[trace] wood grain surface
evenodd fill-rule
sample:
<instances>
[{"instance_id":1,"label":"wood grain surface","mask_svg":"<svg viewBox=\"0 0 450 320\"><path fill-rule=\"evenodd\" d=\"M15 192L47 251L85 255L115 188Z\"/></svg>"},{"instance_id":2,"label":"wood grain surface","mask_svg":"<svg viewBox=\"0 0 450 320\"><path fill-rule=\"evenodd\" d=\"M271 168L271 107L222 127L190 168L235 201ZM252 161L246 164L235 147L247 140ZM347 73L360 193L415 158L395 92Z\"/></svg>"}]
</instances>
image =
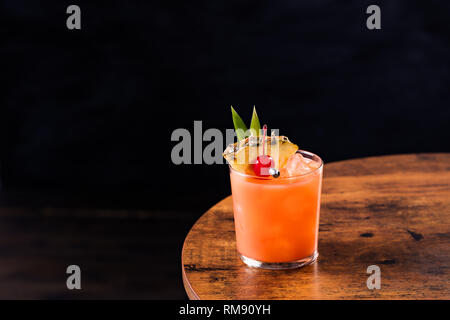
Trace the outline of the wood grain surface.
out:
<instances>
[{"instance_id":1,"label":"wood grain surface","mask_svg":"<svg viewBox=\"0 0 450 320\"><path fill-rule=\"evenodd\" d=\"M364 158L325 164L321 210L319 240L319 258L317 262L304 268L284 271L271 271L247 267L240 261L236 250L231 196L218 203L203 215L194 225L185 240L182 252L183 283L190 299L450 299L450 154L415 154ZM369 276L366 272L369 265L378 265L381 270L381 289L368 290L366 282Z\"/></svg>"}]
</instances>

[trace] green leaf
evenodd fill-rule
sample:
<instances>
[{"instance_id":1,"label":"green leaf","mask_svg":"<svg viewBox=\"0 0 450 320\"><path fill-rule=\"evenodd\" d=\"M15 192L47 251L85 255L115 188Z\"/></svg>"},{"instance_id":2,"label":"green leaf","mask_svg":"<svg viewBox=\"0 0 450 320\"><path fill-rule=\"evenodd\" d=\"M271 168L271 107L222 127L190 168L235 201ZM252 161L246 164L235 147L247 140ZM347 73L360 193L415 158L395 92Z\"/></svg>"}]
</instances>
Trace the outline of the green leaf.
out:
<instances>
[{"instance_id":1,"label":"green leaf","mask_svg":"<svg viewBox=\"0 0 450 320\"><path fill-rule=\"evenodd\" d=\"M232 116L235 129L238 140L239 141L246 138L247 127L241 118L237 113L231 105Z\"/></svg>"},{"instance_id":2,"label":"green leaf","mask_svg":"<svg viewBox=\"0 0 450 320\"><path fill-rule=\"evenodd\" d=\"M260 123L256 110L255 106L254 105L253 111L250 128L252 133L255 132L257 137L258 136L259 136L261 131L261 127Z\"/></svg>"},{"instance_id":3,"label":"green leaf","mask_svg":"<svg viewBox=\"0 0 450 320\"><path fill-rule=\"evenodd\" d=\"M231 107L233 122L237 137L239 141L246 138L247 136L247 127L242 119L232 106Z\"/></svg>"}]
</instances>

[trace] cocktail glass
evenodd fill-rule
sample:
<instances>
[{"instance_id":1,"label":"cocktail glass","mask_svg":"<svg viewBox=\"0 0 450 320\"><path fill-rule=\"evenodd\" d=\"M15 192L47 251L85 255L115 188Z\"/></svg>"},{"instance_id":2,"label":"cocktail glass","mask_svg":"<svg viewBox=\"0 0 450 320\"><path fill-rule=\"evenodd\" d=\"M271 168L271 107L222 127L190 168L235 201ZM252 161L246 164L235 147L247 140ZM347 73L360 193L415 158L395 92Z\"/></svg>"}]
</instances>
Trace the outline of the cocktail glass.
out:
<instances>
[{"instance_id":1,"label":"cocktail glass","mask_svg":"<svg viewBox=\"0 0 450 320\"><path fill-rule=\"evenodd\" d=\"M316 167L307 173L281 178L251 176L237 171L230 166L230 173L233 203L236 239L237 249L243 262L249 266L267 269L286 269L295 268L307 265L315 261L318 256L318 235L323 162L317 155L306 151L297 150L306 160L316 162Z\"/></svg>"}]
</instances>

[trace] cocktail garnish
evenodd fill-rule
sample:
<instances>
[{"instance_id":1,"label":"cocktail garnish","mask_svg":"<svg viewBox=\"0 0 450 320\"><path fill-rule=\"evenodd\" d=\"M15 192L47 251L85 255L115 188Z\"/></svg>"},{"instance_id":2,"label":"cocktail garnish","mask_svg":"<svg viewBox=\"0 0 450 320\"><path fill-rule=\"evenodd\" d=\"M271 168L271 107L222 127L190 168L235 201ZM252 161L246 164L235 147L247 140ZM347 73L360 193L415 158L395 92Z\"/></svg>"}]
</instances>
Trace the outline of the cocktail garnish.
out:
<instances>
[{"instance_id":1,"label":"cocktail garnish","mask_svg":"<svg viewBox=\"0 0 450 320\"><path fill-rule=\"evenodd\" d=\"M268 176L273 175L276 179L279 175L279 171L275 168L274 167L274 162L271 156L267 155L266 155L265 151L267 130L267 125L264 125L263 128L263 140L262 138L263 148L262 155L257 156L255 164L253 166L253 170L257 176Z\"/></svg>"},{"instance_id":2,"label":"cocktail garnish","mask_svg":"<svg viewBox=\"0 0 450 320\"><path fill-rule=\"evenodd\" d=\"M224 157L232 168L237 171L249 175L253 175L266 177L271 175L276 178L280 175L280 170L286 165L288 158L298 150L298 146L289 141L288 137L275 135L267 136L267 127L265 126L264 134L261 135L260 123L254 107L250 129L252 130L248 130L245 124L232 106L232 111L233 121L236 132L238 142L229 145L223 153Z\"/></svg>"},{"instance_id":3,"label":"cocktail garnish","mask_svg":"<svg viewBox=\"0 0 450 320\"><path fill-rule=\"evenodd\" d=\"M231 107L233 122L238 141L240 141L246 138L247 136L247 128L245 124L241 118L232 106Z\"/></svg>"},{"instance_id":4,"label":"cocktail garnish","mask_svg":"<svg viewBox=\"0 0 450 320\"><path fill-rule=\"evenodd\" d=\"M250 128L251 132L251 135L255 135L257 138L260 134L261 128L260 123L256 110L255 106L254 105L253 111Z\"/></svg>"}]
</instances>

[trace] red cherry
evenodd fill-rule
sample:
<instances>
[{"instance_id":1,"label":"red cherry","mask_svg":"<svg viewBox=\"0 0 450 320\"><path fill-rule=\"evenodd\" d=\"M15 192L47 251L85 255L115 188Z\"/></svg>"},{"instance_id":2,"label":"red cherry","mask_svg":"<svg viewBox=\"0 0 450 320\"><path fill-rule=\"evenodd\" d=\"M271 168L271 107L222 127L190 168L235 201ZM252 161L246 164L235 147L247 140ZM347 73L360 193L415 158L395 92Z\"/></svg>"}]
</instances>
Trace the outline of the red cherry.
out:
<instances>
[{"instance_id":1,"label":"red cherry","mask_svg":"<svg viewBox=\"0 0 450 320\"><path fill-rule=\"evenodd\" d=\"M270 176L269 169L274 166L274 162L272 158L270 156L266 155L261 155L257 157L255 164L253 164L253 169L256 175L259 176Z\"/></svg>"}]
</instances>

